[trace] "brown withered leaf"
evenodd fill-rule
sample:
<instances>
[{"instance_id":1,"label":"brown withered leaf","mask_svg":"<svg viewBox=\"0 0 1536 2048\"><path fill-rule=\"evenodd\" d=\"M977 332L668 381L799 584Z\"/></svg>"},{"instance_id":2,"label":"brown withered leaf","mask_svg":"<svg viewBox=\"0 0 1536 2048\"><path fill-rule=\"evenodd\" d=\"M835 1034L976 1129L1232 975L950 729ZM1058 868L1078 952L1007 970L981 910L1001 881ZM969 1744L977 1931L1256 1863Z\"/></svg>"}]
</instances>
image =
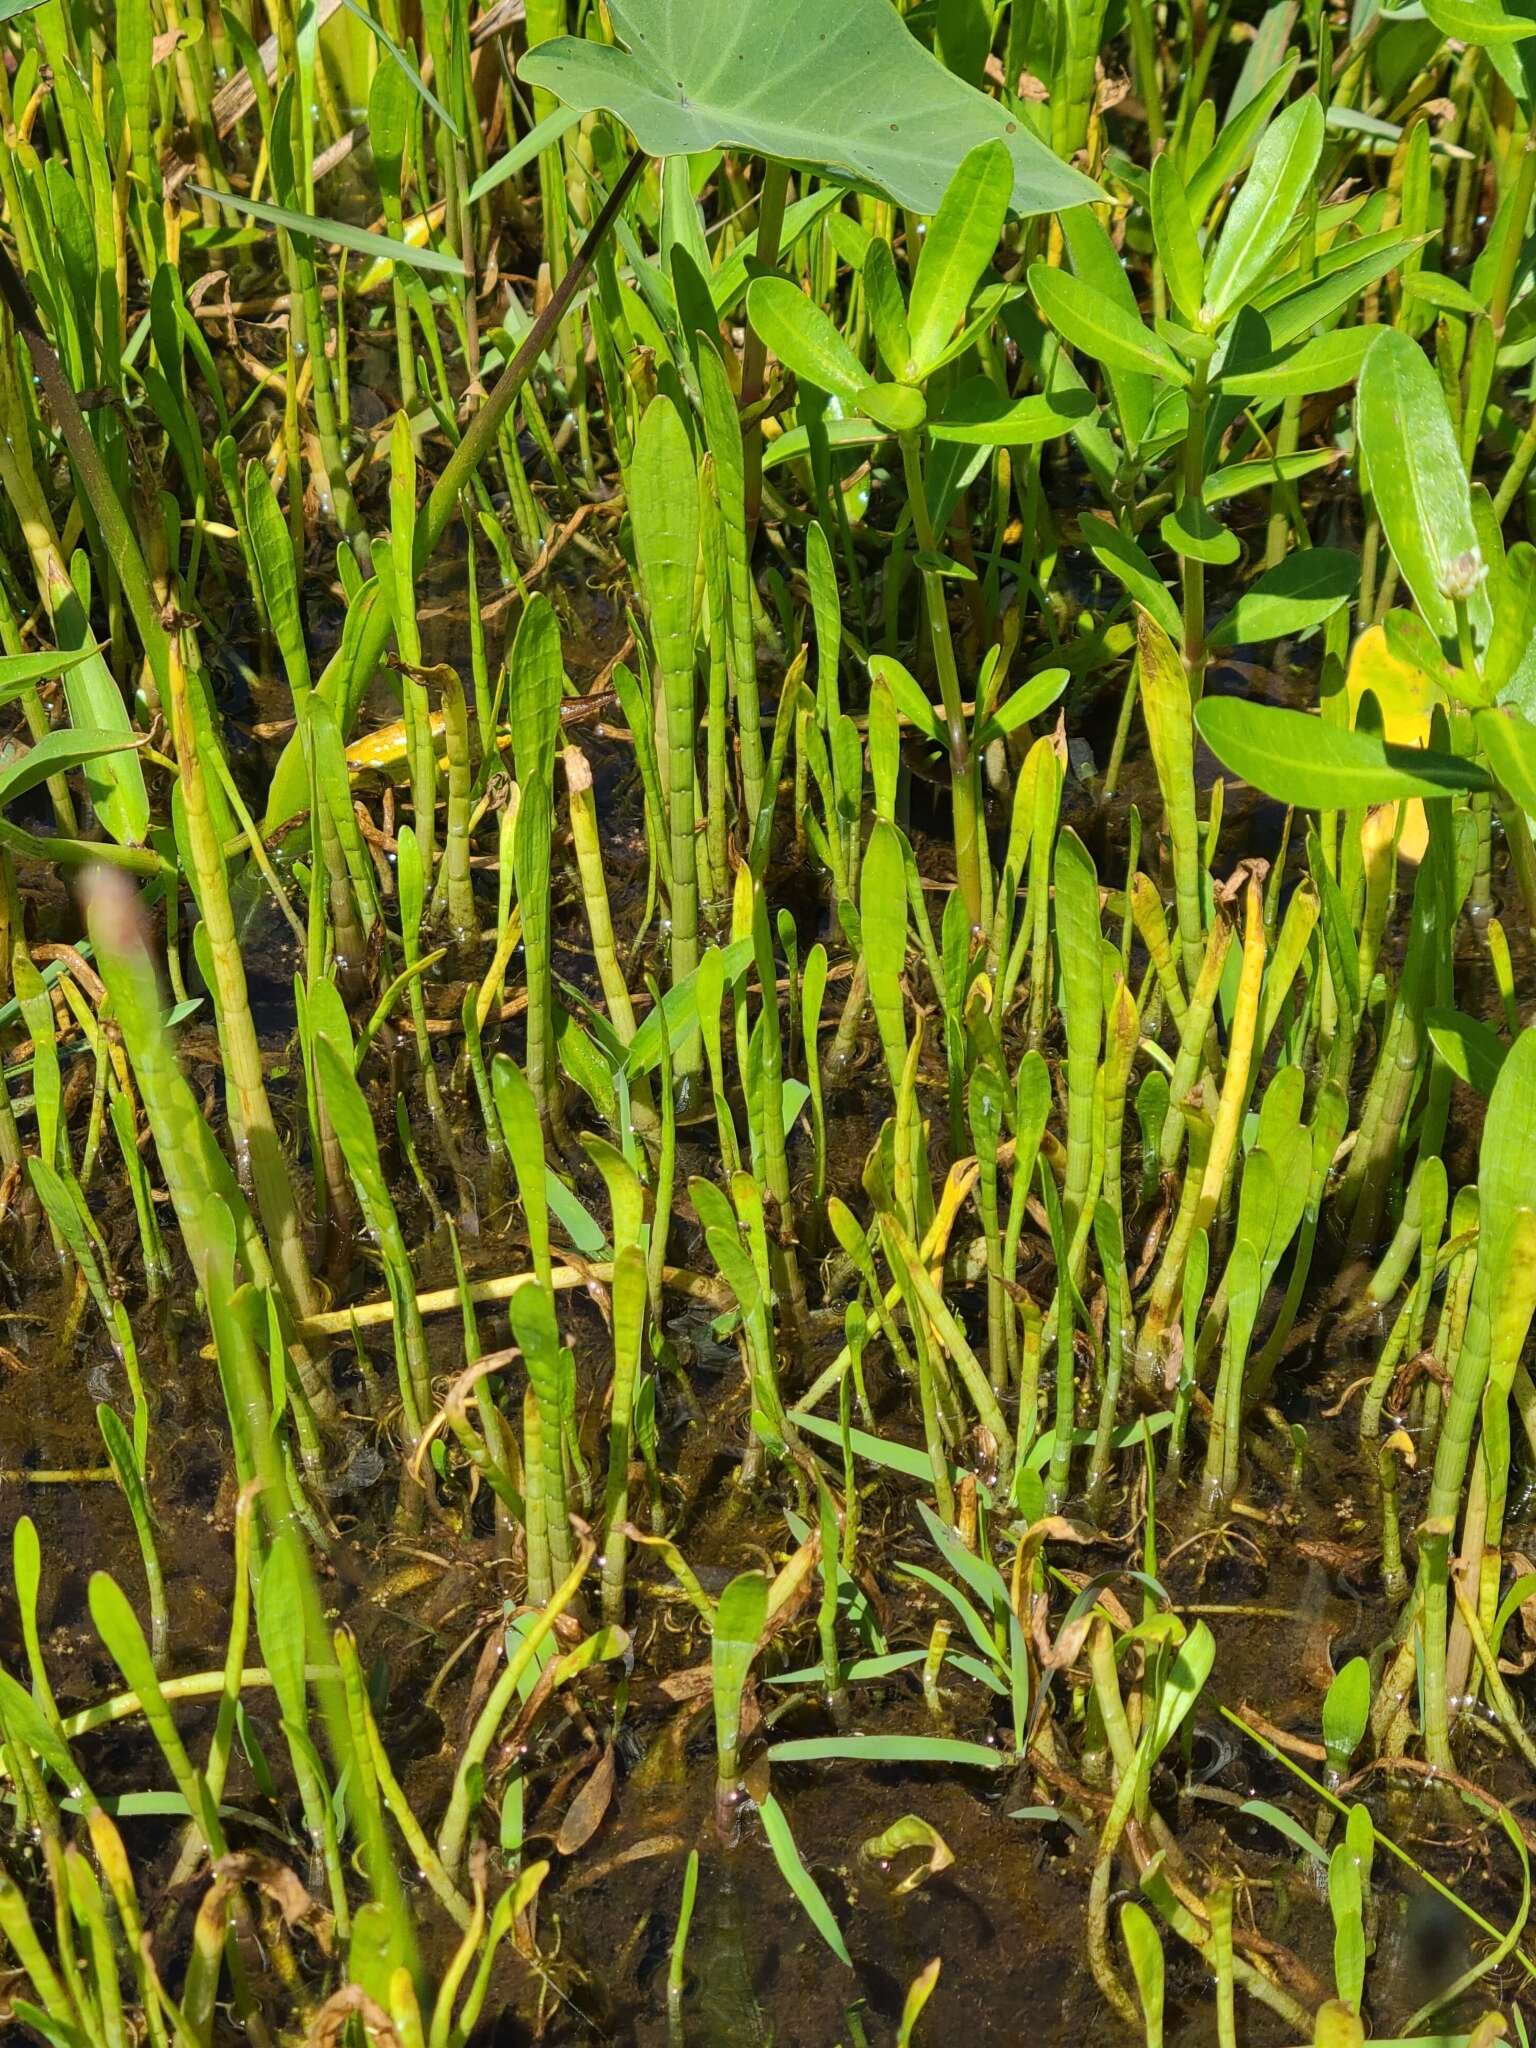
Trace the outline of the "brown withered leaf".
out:
<instances>
[{"instance_id":1,"label":"brown withered leaf","mask_svg":"<svg viewBox=\"0 0 1536 2048\"><path fill-rule=\"evenodd\" d=\"M573 1800L562 1821L556 1839L557 1852L567 1857L576 1855L591 1839L604 1819L614 1791L616 1772L615 1751L611 1745L604 1749Z\"/></svg>"}]
</instances>

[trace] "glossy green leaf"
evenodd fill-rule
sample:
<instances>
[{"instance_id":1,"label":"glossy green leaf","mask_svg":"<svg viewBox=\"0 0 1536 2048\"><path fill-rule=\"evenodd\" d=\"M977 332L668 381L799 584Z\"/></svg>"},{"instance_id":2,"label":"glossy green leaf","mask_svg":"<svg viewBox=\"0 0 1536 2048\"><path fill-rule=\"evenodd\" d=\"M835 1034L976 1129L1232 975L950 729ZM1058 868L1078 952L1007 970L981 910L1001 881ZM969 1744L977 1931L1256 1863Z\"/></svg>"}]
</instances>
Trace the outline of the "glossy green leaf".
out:
<instances>
[{"instance_id":1,"label":"glossy green leaf","mask_svg":"<svg viewBox=\"0 0 1536 2048\"><path fill-rule=\"evenodd\" d=\"M0 769L0 808L18 800L56 774L69 771L100 758L136 747L136 740L113 733L62 728L47 734L25 753Z\"/></svg>"},{"instance_id":2,"label":"glossy green leaf","mask_svg":"<svg viewBox=\"0 0 1536 2048\"><path fill-rule=\"evenodd\" d=\"M1232 609L1213 629L1208 644L1218 648L1271 640L1303 632L1321 624L1359 591L1359 558L1345 550L1321 547L1296 550L1263 574L1243 592Z\"/></svg>"},{"instance_id":3,"label":"glossy green leaf","mask_svg":"<svg viewBox=\"0 0 1536 2048\"><path fill-rule=\"evenodd\" d=\"M1322 102L1310 93L1283 110L1264 133L1247 176L1224 221L1218 241L1205 266L1205 295L1211 311L1218 319L1230 315L1261 280L1287 234L1291 221L1315 174L1323 145L1325 126Z\"/></svg>"},{"instance_id":4,"label":"glossy green leaf","mask_svg":"<svg viewBox=\"0 0 1536 2048\"><path fill-rule=\"evenodd\" d=\"M1488 1025L1453 1010L1430 1007L1425 1013L1425 1025L1436 1052L1458 1079L1473 1088L1486 1099L1490 1097L1505 1060L1507 1049L1504 1043Z\"/></svg>"},{"instance_id":5,"label":"glossy green leaf","mask_svg":"<svg viewBox=\"0 0 1536 2048\"><path fill-rule=\"evenodd\" d=\"M207 188L189 180L185 189L265 224L316 242L340 246L376 260L394 261L414 268L462 278L465 274L462 258L425 246L416 246L357 227L351 223L318 217L230 191Z\"/></svg>"},{"instance_id":6,"label":"glossy green leaf","mask_svg":"<svg viewBox=\"0 0 1536 2048\"><path fill-rule=\"evenodd\" d=\"M1220 390L1249 400L1280 401L1332 391L1354 384L1379 330L1372 326L1353 326L1314 336L1298 347L1249 364L1224 369L1216 383Z\"/></svg>"},{"instance_id":7,"label":"glossy green leaf","mask_svg":"<svg viewBox=\"0 0 1536 2048\"><path fill-rule=\"evenodd\" d=\"M983 447L1028 447L1052 440L1070 431L1073 425L1093 412L1093 403L1087 392L1064 390L1054 393L1034 393L1015 399L1003 393L985 375L967 379L944 398L942 413L929 419L934 440Z\"/></svg>"},{"instance_id":8,"label":"glossy green leaf","mask_svg":"<svg viewBox=\"0 0 1536 2048\"><path fill-rule=\"evenodd\" d=\"M1424 14L1444 35L1467 45L1483 47L1516 42L1536 33L1536 19L1507 10L1499 0L1423 0Z\"/></svg>"},{"instance_id":9,"label":"glossy green leaf","mask_svg":"<svg viewBox=\"0 0 1536 2048\"><path fill-rule=\"evenodd\" d=\"M1071 274L1036 261L1029 270L1029 287L1043 315L1070 345L1110 368L1146 374L1180 386L1189 384L1190 374L1167 345L1140 322L1130 317L1117 302Z\"/></svg>"},{"instance_id":10,"label":"glossy green leaf","mask_svg":"<svg viewBox=\"0 0 1536 2048\"><path fill-rule=\"evenodd\" d=\"M891 376L903 379L912 373L914 354L907 310L891 244L879 236L870 239L861 268L866 306L879 354Z\"/></svg>"},{"instance_id":11,"label":"glossy green leaf","mask_svg":"<svg viewBox=\"0 0 1536 2048\"><path fill-rule=\"evenodd\" d=\"M1192 327L1200 326L1205 303L1205 264L1184 184L1171 153L1164 151L1154 159L1150 183L1152 225L1155 241L1170 294L1182 318Z\"/></svg>"},{"instance_id":12,"label":"glossy green leaf","mask_svg":"<svg viewBox=\"0 0 1536 2048\"><path fill-rule=\"evenodd\" d=\"M1369 732L1344 730L1306 714L1233 697L1205 698L1194 714L1201 736L1221 763L1252 786L1283 803L1314 809L1348 809L1406 799L1430 799L1488 786L1484 771L1460 756L1395 745Z\"/></svg>"},{"instance_id":13,"label":"glossy green leaf","mask_svg":"<svg viewBox=\"0 0 1536 2048\"><path fill-rule=\"evenodd\" d=\"M894 1734L835 1736L786 1740L774 1744L769 1756L776 1763L827 1761L855 1761L925 1765L949 1763L990 1770L1006 1769L1012 1761L1005 1751L977 1743L942 1737Z\"/></svg>"},{"instance_id":14,"label":"glossy green leaf","mask_svg":"<svg viewBox=\"0 0 1536 2048\"><path fill-rule=\"evenodd\" d=\"M741 1700L767 1616L769 1582L764 1572L753 1570L736 1575L723 1589L717 1603L711 1637L711 1666L717 1749L722 1774L733 1779L736 1775L740 1740Z\"/></svg>"},{"instance_id":15,"label":"glossy green leaf","mask_svg":"<svg viewBox=\"0 0 1536 2048\"><path fill-rule=\"evenodd\" d=\"M25 691L63 675L100 656L101 650L94 642L72 651L50 650L28 655L0 656L0 703L10 702Z\"/></svg>"},{"instance_id":16,"label":"glossy green leaf","mask_svg":"<svg viewBox=\"0 0 1536 2048\"><path fill-rule=\"evenodd\" d=\"M1453 640L1457 626L1451 592L1466 569L1468 611L1479 639L1486 635L1492 618L1486 586L1475 577L1480 558L1467 477L1438 376L1421 348L1401 329L1387 329L1381 333L1364 362L1357 398L1357 430L1372 489L1375 508L1404 580L1426 621L1442 640Z\"/></svg>"},{"instance_id":17,"label":"glossy green leaf","mask_svg":"<svg viewBox=\"0 0 1536 2048\"><path fill-rule=\"evenodd\" d=\"M954 173L925 236L913 279L908 312L912 351L918 379L927 374L963 320L980 278L995 253L1011 202L1014 171L1008 148L1000 137L977 145L966 155Z\"/></svg>"},{"instance_id":18,"label":"glossy green leaf","mask_svg":"<svg viewBox=\"0 0 1536 2048\"><path fill-rule=\"evenodd\" d=\"M786 1817L776 1798L770 1794L759 1803L759 1810L765 1834L781 1874L815 1927L838 1960L851 1970L852 1964L840 1928L823 1894L801 1859Z\"/></svg>"},{"instance_id":19,"label":"glossy green leaf","mask_svg":"<svg viewBox=\"0 0 1536 2048\"><path fill-rule=\"evenodd\" d=\"M900 836L894 824L878 819L871 834L860 877L860 915L861 937L872 1005L892 1084L898 1086L906 1057L905 1009L900 980L905 964L907 929L907 896L905 867Z\"/></svg>"},{"instance_id":20,"label":"glossy green leaf","mask_svg":"<svg viewBox=\"0 0 1536 2048\"><path fill-rule=\"evenodd\" d=\"M870 380L866 371L825 312L796 285L784 278L771 276L754 279L747 291L747 314L755 331L774 355L799 378L855 405Z\"/></svg>"},{"instance_id":21,"label":"glossy green leaf","mask_svg":"<svg viewBox=\"0 0 1536 2048\"><path fill-rule=\"evenodd\" d=\"M1282 1835L1304 1854L1326 1866L1327 1854L1309 1832L1285 1810L1263 1799L1252 1798L1244 1801L1240 1810L1245 1814L1264 1821Z\"/></svg>"},{"instance_id":22,"label":"glossy green leaf","mask_svg":"<svg viewBox=\"0 0 1536 2048\"><path fill-rule=\"evenodd\" d=\"M1150 615L1170 640L1177 640L1183 632L1179 608L1153 563L1136 541L1124 533L1106 516L1092 515L1080 522L1083 540L1101 566L1120 581L1138 605Z\"/></svg>"},{"instance_id":23,"label":"glossy green leaf","mask_svg":"<svg viewBox=\"0 0 1536 2048\"><path fill-rule=\"evenodd\" d=\"M621 47L566 37L540 43L519 65L522 78L585 110L605 109L619 117L649 154L662 158L728 147L802 164L927 215L936 212L958 163L978 144L1001 136L1013 164L1012 211L1024 216L1089 202L1101 196L1091 182L1058 160L1004 105L964 84L918 42L886 0L840 0L834 12L821 0L780 0L772 21L771 62L758 16L731 0L610 0L609 13Z\"/></svg>"},{"instance_id":24,"label":"glossy green leaf","mask_svg":"<svg viewBox=\"0 0 1536 2048\"><path fill-rule=\"evenodd\" d=\"M1058 700L1070 680L1070 670L1054 667L1029 678L998 705L975 735L975 744L984 746L999 738L1005 737L1041 715Z\"/></svg>"},{"instance_id":25,"label":"glossy green leaf","mask_svg":"<svg viewBox=\"0 0 1536 2048\"><path fill-rule=\"evenodd\" d=\"M1536 725L1521 712L1511 709L1483 709L1474 713L1474 726L1479 744L1496 779L1529 816L1536 816Z\"/></svg>"},{"instance_id":26,"label":"glossy green leaf","mask_svg":"<svg viewBox=\"0 0 1536 2048\"><path fill-rule=\"evenodd\" d=\"M1162 1942L1152 1918L1137 1902L1128 1899L1120 1908L1121 1932L1131 1964L1146 2026L1149 2048L1161 2048L1164 2012L1165 1970Z\"/></svg>"},{"instance_id":27,"label":"glossy green leaf","mask_svg":"<svg viewBox=\"0 0 1536 2048\"><path fill-rule=\"evenodd\" d=\"M1347 1772L1350 1762L1364 1737L1369 1720L1372 1692L1370 1668L1365 1659L1357 1656L1344 1665L1335 1675L1324 1698L1322 1713L1322 1732L1330 1770L1341 1776Z\"/></svg>"}]
</instances>

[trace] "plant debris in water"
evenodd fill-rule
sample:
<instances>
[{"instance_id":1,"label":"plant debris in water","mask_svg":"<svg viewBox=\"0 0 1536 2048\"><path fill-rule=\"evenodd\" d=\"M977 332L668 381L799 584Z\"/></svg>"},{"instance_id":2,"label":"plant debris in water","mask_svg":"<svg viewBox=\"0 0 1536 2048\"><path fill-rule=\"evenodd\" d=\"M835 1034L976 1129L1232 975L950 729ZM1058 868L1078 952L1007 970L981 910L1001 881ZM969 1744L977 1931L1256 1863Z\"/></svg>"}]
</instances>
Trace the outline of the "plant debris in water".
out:
<instances>
[{"instance_id":1,"label":"plant debris in water","mask_svg":"<svg viewBox=\"0 0 1536 2048\"><path fill-rule=\"evenodd\" d=\"M1321 2043L1528 2040L1536 1633L1536 989L1536 419L1536 34L1515 0L975 0L689 0L163 0L0 0L0 1504L0 2023L51 2048L469 2048L470 2043Z\"/></svg>"}]
</instances>

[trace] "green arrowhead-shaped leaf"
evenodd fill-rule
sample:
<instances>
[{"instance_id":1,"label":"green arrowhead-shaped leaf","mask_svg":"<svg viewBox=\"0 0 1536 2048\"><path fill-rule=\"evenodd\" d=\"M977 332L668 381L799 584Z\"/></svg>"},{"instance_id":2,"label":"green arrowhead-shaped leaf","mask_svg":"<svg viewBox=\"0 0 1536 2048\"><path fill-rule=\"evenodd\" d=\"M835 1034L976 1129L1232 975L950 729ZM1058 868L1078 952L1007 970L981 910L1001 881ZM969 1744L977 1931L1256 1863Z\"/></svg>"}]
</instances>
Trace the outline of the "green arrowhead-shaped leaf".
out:
<instances>
[{"instance_id":1,"label":"green arrowhead-shaped leaf","mask_svg":"<svg viewBox=\"0 0 1536 2048\"><path fill-rule=\"evenodd\" d=\"M645 151L660 158L732 147L807 166L927 215L936 212L955 169L974 146L1000 136L1013 162L1012 210L1028 216L1102 199L1096 185L1060 161L1001 105L956 78L912 36L888 0L779 0L770 21L740 0L611 0L609 11L620 47L562 36L542 43L521 61L520 76L582 110L606 109L625 123Z\"/></svg>"}]
</instances>

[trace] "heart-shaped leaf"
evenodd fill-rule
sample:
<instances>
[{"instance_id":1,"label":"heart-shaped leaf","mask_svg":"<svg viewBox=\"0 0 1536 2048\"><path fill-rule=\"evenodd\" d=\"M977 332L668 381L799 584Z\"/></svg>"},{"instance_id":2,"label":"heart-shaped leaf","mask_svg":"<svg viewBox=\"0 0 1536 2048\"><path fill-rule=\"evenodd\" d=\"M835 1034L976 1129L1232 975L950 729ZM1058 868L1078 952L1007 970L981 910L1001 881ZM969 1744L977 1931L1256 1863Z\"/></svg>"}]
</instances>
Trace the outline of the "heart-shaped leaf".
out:
<instances>
[{"instance_id":1,"label":"heart-shaped leaf","mask_svg":"<svg viewBox=\"0 0 1536 2048\"><path fill-rule=\"evenodd\" d=\"M619 46L568 37L546 40L521 60L521 77L585 111L605 109L622 120L645 151L660 158L732 147L805 166L928 215L936 212L957 166L974 146L1000 136L1013 163L1012 211L1029 216L1103 199L1095 184L1057 159L1005 106L964 84L914 38L888 0L779 0L769 25L759 10L729 0L612 0L608 9Z\"/></svg>"}]
</instances>

